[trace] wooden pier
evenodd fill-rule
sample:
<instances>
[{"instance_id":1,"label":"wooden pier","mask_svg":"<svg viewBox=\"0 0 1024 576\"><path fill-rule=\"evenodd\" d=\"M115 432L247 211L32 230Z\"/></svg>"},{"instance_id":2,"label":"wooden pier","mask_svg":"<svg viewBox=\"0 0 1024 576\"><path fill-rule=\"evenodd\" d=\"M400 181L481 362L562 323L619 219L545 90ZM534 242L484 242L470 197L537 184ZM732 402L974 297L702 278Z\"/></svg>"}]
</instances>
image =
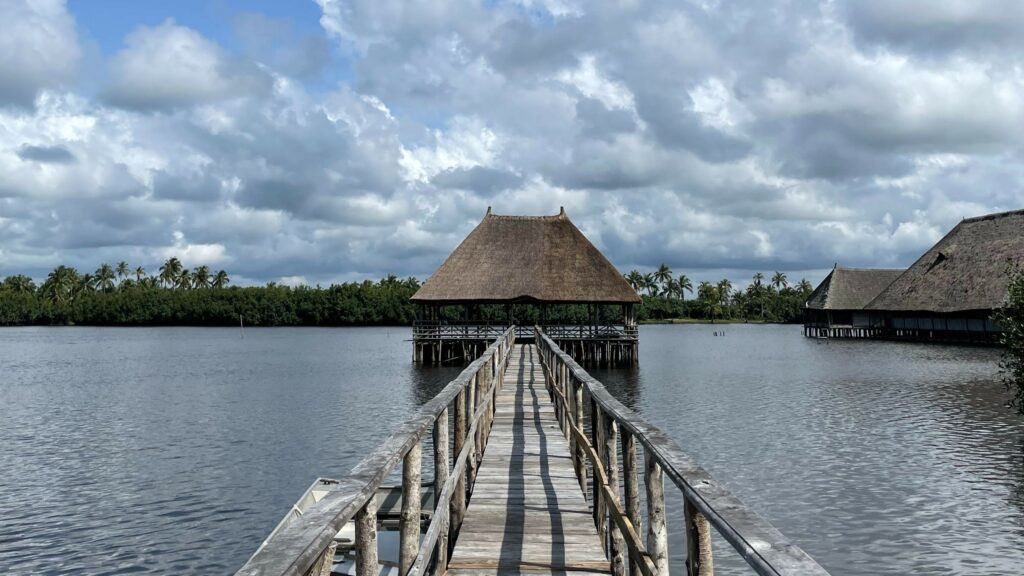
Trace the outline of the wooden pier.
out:
<instances>
[{"instance_id":1,"label":"wooden pier","mask_svg":"<svg viewBox=\"0 0 1024 576\"><path fill-rule=\"evenodd\" d=\"M710 576L714 573L711 533L715 531L757 575L827 576L825 569L712 478L663 433L616 400L537 326L532 343L516 343L516 328L511 326L434 399L427 403L341 481L320 479L238 573L243 576L356 574L360 576L379 576L383 572L378 543L383 483L400 462L402 482L398 531L401 539L395 563L382 562L384 573L400 576L441 575L569 574L664 575L670 574L665 480L683 496L687 575ZM432 497L424 499L423 460L433 469ZM354 558L354 568L343 565L346 558ZM430 450L423 450L429 436Z\"/></svg>"},{"instance_id":2,"label":"wooden pier","mask_svg":"<svg viewBox=\"0 0 1024 576\"><path fill-rule=\"evenodd\" d=\"M448 569L448 574L474 576L482 571L513 571L575 573L610 572L596 527L590 520L591 513L576 476L567 441L561 433L554 406L549 399L544 372L535 345L517 345L514 350L497 397L497 410L489 441L474 484L474 493Z\"/></svg>"}]
</instances>

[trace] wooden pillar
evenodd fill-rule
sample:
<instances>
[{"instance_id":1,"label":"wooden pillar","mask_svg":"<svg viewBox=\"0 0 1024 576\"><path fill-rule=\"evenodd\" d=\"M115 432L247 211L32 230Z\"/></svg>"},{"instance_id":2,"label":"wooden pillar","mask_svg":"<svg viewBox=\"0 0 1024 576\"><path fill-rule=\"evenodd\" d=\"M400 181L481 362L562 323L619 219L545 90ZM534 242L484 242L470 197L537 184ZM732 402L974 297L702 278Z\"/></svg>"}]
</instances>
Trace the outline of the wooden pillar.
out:
<instances>
[{"instance_id":1,"label":"wooden pillar","mask_svg":"<svg viewBox=\"0 0 1024 576\"><path fill-rule=\"evenodd\" d=\"M404 457L402 477L402 501L400 521L400 555L399 560L400 574L406 574L413 565L418 552L420 532L421 502L421 468L422 444L419 440Z\"/></svg>"},{"instance_id":2,"label":"wooden pillar","mask_svg":"<svg viewBox=\"0 0 1024 576\"><path fill-rule=\"evenodd\" d=\"M706 518L696 510L690 501L686 500L684 504L684 513L686 520L686 530L688 551L686 564L687 566L688 576L713 576L714 571L712 554L710 526Z\"/></svg>"},{"instance_id":3,"label":"wooden pillar","mask_svg":"<svg viewBox=\"0 0 1024 576\"><path fill-rule=\"evenodd\" d=\"M623 477L625 492L625 511L637 534L642 533L638 474L637 470L635 438L631 432L623 428L620 432L621 438ZM631 564L630 573L634 576L641 575L639 564L643 559L630 557Z\"/></svg>"},{"instance_id":4,"label":"wooden pillar","mask_svg":"<svg viewBox=\"0 0 1024 576\"><path fill-rule=\"evenodd\" d=\"M478 381L480 377L479 370L473 377L467 387L467 431L472 428L472 424L476 413L477 405L477 395ZM467 460L467 484L471 490L476 477L477 464L476 455L476 439L478 435L475 435L467 440L473 444Z\"/></svg>"},{"instance_id":5,"label":"wooden pillar","mask_svg":"<svg viewBox=\"0 0 1024 576\"><path fill-rule=\"evenodd\" d=\"M573 388L574 400L575 419L578 429L583 430L583 383L571 383ZM577 473L584 496L586 496L587 478L586 456L582 445L576 444L576 453L575 455L578 466Z\"/></svg>"},{"instance_id":6,"label":"wooden pillar","mask_svg":"<svg viewBox=\"0 0 1024 576\"><path fill-rule=\"evenodd\" d=\"M456 460L461 453L465 445L466 438L467 422L465 402L466 391L464 388L458 395L455 402L454 417L454 424L453 455ZM465 516L466 504L466 493L465 474L461 474L457 480L457 484L450 505L450 535L454 537L454 532L462 523Z\"/></svg>"},{"instance_id":7,"label":"wooden pillar","mask_svg":"<svg viewBox=\"0 0 1024 576\"><path fill-rule=\"evenodd\" d=\"M444 486L449 477L449 458L448 411L446 407L438 416L434 424L433 434L434 456L434 494L435 510L439 509L441 504L439 499ZM448 549L448 539L450 520L450 514L442 522L437 542L436 557L436 564L438 572L443 574L447 567Z\"/></svg>"},{"instance_id":8,"label":"wooden pillar","mask_svg":"<svg viewBox=\"0 0 1024 576\"><path fill-rule=\"evenodd\" d=\"M356 560L357 576L378 576L380 569L378 558L377 527L377 508L376 495L370 497L367 503L355 516L356 547Z\"/></svg>"},{"instance_id":9,"label":"wooden pillar","mask_svg":"<svg viewBox=\"0 0 1024 576\"><path fill-rule=\"evenodd\" d=\"M597 453L598 461L593 463L595 470L592 482L592 489L594 500L593 511L596 529L600 538L603 550L607 553L608 549L606 523L606 513L603 494L599 482L599 476L596 468L604 466L605 459L604 454L604 444L603 417L595 400L591 399L591 443Z\"/></svg>"},{"instance_id":10,"label":"wooden pillar","mask_svg":"<svg viewBox=\"0 0 1024 576\"><path fill-rule=\"evenodd\" d=\"M669 572L668 543L668 537L663 477L663 471L650 450L645 450L645 482L648 517L647 537L646 548L660 576L668 576Z\"/></svg>"},{"instance_id":11,"label":"wooden pillar","mask_svg":"<svg viewBox=\"0 0 1024 576\"><path fill-rule=\"evenodd\" d=\"M617 450L618 439L617 437L618 425L614 418L609 415L604 415L605 446L603 456L608 482L608 486L612 493L611 498L612 502L608 505L607 525L610 536L610 543L609 554L612 566L612 575L617 576L625 576L626 571L625 562L625 547L623 535L618 525L614 520L611 513L612 503L618 504L619 498Z\"/></svg>"}]
</instances>

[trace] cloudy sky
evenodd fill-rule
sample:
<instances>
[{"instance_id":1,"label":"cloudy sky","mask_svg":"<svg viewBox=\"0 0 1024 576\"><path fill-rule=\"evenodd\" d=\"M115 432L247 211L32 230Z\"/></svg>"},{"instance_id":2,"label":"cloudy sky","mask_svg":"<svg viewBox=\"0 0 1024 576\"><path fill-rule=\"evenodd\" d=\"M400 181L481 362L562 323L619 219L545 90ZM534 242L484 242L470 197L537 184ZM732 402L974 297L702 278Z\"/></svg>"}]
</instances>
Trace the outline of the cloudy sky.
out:
<instances>
[{"instance_id":1,"label":"cloudy sky","mask_svg":"<svg viewBox=\"0 0 1024 576\"><path fill-rule=\"evenodd\" d=\"M649 269L663 262L695 279L747 278L756 270L781 270L817 282L834 262L850 266L905 266L963 217L1024 207L1024 3L1017 0L861 0L756 2L605 0L386 0L198 1L0 0L0 276L23 272L38 278L61 262L90 272L102 262L125 260L154 270L167 256L229 270L238 283L339 281L393 274L427 276L491 207L504 214L555 214L560 206L620 269Z\"/></svg>"}]
</instances>

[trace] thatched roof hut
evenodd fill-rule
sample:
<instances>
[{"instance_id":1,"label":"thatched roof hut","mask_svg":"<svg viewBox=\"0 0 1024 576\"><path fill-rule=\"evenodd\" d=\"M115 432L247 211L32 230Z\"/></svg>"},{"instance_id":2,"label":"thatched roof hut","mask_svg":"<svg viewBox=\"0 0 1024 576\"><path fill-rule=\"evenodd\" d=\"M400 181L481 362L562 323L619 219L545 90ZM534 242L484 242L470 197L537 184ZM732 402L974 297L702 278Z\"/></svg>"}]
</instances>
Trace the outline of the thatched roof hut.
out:
<instances>
[{"instance_id":1,"label":"thatched roof hut","mask_svg":"<svg viewBox=\"0 0 1024 576\"><path fill-rule=\"evenodd\" d=\"M905 271L898 269L872 269L840 267L836 266L812 293L805 304L805 308L823 310L860 310L877 296Z\"/></svg>"},{"instance_id":2,"label":"thatched roof hut","mask_svg":"<svg viewBox=\"0 0 1024 576\"><path fill-rule=\"evenodd\" d=\"M508 303L519 302L620 304L639 303L641 299L625 280L620 273L571 221L563 209L556 216L501 216L493 214L489 207L487 213L480 223L412 297L413 302L439 305L465 303Z\"/></svg>"},{"instance_id":3,"label":"thatched roof hut","mask_svg":"<svg viewBox=\"0 0 1024 576\"><path fill-rule=\"evenodd\" d=\"M1024 209L965 219L929 250L866 306L867 310L888 311L916 311L942 313L991 310L1000 307L1006 299L1008 284L1007 266L1024 262Z\"/></svg>"}]
</instances>

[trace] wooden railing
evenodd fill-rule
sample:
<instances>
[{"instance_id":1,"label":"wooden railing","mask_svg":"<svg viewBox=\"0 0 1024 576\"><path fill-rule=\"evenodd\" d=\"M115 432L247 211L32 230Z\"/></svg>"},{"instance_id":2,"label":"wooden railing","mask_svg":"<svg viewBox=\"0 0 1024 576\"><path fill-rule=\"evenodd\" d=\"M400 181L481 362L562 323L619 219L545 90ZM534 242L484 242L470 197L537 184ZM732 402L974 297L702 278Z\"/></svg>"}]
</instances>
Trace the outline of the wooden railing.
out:
<instances>
[{"instance_id":1,"label":"wooden railing","mask_svg":"<svg viewBox=\"0 0 1024 576\"><path fill-rule=\"evenodd\" d=\"M454 321L450 322L416 321L413 325L413 339L418 340L441 339L486 339L497 338L508 328L508 324L479 321ZM571 339L613 339L634 340L638 338L638 327L619 324L584 325L553 324L542 327L554 340ZM517 326L519 337L533 338L533 326Z\"/></svg>"},{"instance_id":2,"label":"wooden railing","mask_svg":"<svg viewBox=\"0 0 1024 576\"><path fill-rule=\"evenodd\" d=\"M450 536L456 533L465 515L467 498L472 489L493 419L496 395L515 340L515 327L510 327L439 394L399 427L382 445L357 465L347 477L330 486L329 492L298 517L279 527L236 574L244 576L313 575L329 574L334 560L334 537L348 522L355 521L357 575L377 576L379 572L377 541L377 492L393 469L402 461L402 498L400 521L399 569L402 575L422 575L437 567L443 572L446 567ZM430 523L421 544L421 467L423 438L432 430L435 506ZM449 408L453 410L453 433L454 465L449 469Z\"/></svg>"},{"instance_id":3,"label":"wooden railing","mask_svg":"<svg viewBox=\"0 0 1024 576\"><path fill-rule=\"evenodd\" d=\"M827 576L827 572L799 547L787 541L780 532L716 481L663 432L612 397L602 385L585 371L538 327L536 340L559 423L570 444L570 453L582 489L593 494L591 506L595 523L616 576L627 574L666 575L669 569L667 518L665 503L664 480L666 476L683 495L687 548L687 574L693 576L713 575L711 529L716 530L757 574L765 576ZM644 480L647 505L646 518L641 518L640 489L638 477L637 443L644 449ZM621 444L622 462L620 479L617 444ZM584 413L589 415L590 435L585 432ZM625 502L620 502L620 481L622 485ZM646 525L646 539L640 538Z\"/></svg>"}]
</instances>

